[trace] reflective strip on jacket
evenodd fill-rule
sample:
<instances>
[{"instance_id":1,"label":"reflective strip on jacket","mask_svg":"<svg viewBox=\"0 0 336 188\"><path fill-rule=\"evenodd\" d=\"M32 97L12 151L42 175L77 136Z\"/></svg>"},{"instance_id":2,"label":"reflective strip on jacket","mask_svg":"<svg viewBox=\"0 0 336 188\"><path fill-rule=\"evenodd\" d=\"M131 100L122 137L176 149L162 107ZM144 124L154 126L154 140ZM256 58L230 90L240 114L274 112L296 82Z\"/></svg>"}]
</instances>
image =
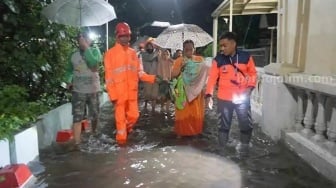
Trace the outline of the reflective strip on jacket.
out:
<instances>
[{"instance_id":1,"label":"reflective strip on jacket","mask_svg":"<svg viewBox=\"0 0 336 188\"><path fill-rule=\"evenodd\" d=\"M233 57L222 55L224 54L218 54L214 59L210 71L206 90L206 94L213 95L214 88L218 80L218 91L217 95L219 99L231 101L234 95L238 95L244 92L247 87L255 87L256 83L257 75L254 61L252 57L246 52L242 51L238 51Z\"/></svg>"},{"instance_id":2,"label":"reflective strip on jacket","mask_svg":"<svg viewBox=\"0 0 336 188\"><path fill-rule=\"evenodd\" d=\"M136 53L133 49L128 47L124 47L117 42L114 47L107 51L104 58L105 72L106 88L110 98L112 101L117 100L137 100L138 92L138 86L139 78L143 81L147 82L154 83L155 79L155 75L149 75L144 72L139 59Z\"/></svg>"}]
</instances>

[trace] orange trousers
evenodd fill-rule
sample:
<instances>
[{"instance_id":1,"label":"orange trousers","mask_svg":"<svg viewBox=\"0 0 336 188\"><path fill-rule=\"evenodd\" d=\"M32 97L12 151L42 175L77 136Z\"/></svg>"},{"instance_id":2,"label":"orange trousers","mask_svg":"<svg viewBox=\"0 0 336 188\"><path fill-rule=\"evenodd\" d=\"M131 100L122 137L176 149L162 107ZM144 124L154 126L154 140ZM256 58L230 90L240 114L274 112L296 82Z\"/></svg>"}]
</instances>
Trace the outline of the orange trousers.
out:
<instances>
[{"instance_id":1,"label":"orange trousers","mask_svg":"<svg viewBox=\"0 0 336 188\"><path fill-rule=\"evenodd\" d=\"M119 144L123 144L126 143L127 139L127 135L133 130L133 128L139 117L138 102L137 100L133 100L119 101L117 100L115 104L115 116L117 133L116 134L116 140Z\"/></svg>"}]
</instances>

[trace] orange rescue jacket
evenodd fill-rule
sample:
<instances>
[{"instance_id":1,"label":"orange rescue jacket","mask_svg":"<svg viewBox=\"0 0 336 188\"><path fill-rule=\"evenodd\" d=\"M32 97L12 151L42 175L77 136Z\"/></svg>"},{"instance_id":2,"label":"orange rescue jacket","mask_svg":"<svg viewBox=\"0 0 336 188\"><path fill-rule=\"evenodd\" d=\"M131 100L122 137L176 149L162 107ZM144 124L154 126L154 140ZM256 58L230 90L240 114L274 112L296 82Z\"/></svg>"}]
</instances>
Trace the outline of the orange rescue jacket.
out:
<instances>
[{"instance_id":1,"label":"orange rescue jacket","mask_svg":"<svg viewBox=\"0 0 336 188\"><path fill-rule=\"evenodd\" d=\"M233 57L229 56L226 56L222 54L218 54L214 59L210 71L206 90L206 94L213 95L214 87L218 80L218 91L217 95L219 99L224 100L232 101L233 95L238 95L246 91L246 87L255 87L256 83L257 75L254 61L252 57L246 52L242 51L238 51Z\"/></svg>"},{"instance_id":2,"label":"orange rescue jacket","mask_svg":"<svg viewBox=\"0 0 336 188\"><path fill-rule=\"evenodd\" d=\"M139 78L143 81L151 83L155 83L155 75L149 75L144 72L140 61L136 53L132 48L123 46L118 43L116 43L114 47L113 47L107 51L104 58L105 74L106 88L109 95L111 101L120 100L137 100L138 94L138 86Z\"/></svg>"}]
</instances>

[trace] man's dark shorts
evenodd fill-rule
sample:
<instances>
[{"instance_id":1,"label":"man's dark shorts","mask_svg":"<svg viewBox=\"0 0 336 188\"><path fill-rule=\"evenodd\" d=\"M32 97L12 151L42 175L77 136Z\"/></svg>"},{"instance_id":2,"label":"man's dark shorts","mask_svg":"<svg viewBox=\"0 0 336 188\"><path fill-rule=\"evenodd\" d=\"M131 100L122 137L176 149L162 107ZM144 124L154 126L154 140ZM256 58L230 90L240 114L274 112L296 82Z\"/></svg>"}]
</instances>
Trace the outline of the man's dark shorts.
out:
<instances>
[{"instance_id":1,"label":"man's dark shorts","mask_svg":"<svg viewBox=\"0 0 336 188\"><path fill-rule=\"evenodd\" d=\"M99 110L99 93L84 93L72 92L72 105L73 123L75 123L80 122L85 119L85 115L88 115L88 116L91 120L97 119L98 118ZM88 110L88 114L86 112L86 110Z\"/></svg>"}]
</instances>

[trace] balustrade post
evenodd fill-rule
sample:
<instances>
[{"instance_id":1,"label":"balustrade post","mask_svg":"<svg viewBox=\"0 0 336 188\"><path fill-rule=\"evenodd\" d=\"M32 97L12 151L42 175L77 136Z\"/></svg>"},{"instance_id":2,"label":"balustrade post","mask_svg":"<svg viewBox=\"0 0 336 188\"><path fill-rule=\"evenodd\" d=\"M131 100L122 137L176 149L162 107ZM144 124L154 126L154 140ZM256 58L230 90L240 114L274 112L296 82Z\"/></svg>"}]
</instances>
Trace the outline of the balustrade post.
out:
<instances>
[{"instance_id":1,"label":"balustrade post","mask_svg":"<svg viewBox=\"0 0 336 188\"><path fill-rule=\"evenodd\" d=\"M317 95L318 105L317 118L316 116L315 129L316 133L313 138L313 140L320 142L325 140L325 138L324 134L327 128L326 125L325 105L326 100L326 96L320 93L318 94Z\"/></svg>"},{"instance_id":2,"label":"balustrade post","mask_svg":"<svg viewBox=\"0 0 336 188\"><path fill-rule=\"evenodd\" d=\"M330 122L329 122L327 131L328 141L326 143L327 147L331 153L335 156L336 156L336 106L334 105L333 104L331 111L331 115ZM328 99L327 103L331 103L332 104L336 101L328 97Z\"/></svg>"},{"instance_id":3,"label":"balustrade post","mask_svg":"<svg viewBox=\"0 0 336 188\"><path fill-rule=\"evenodd\" d=\"M304 136L309 137L311 137L313 134L312 128L314 124L314 101L315 97L313 93L311 91L307 91L308 100L307 101L307 107L304 118L303 122L304 124L304 129L300 132L302 132Z\"/></svg>"},{"instance_id":4,"label":"balustrade post","mask_svg":"<svg viewBox=\"0 0 336 188\"><path fill-rule=\"evenodd\" d=\"M304 103L303 105L304 95L304 90L300 89L295 89L294 92L296 92L297 98L297 110L296 117L295 130L298 132L302 130L303 128L303 124L304 114L303 107Z\"/></svg>"}]
</instances>

